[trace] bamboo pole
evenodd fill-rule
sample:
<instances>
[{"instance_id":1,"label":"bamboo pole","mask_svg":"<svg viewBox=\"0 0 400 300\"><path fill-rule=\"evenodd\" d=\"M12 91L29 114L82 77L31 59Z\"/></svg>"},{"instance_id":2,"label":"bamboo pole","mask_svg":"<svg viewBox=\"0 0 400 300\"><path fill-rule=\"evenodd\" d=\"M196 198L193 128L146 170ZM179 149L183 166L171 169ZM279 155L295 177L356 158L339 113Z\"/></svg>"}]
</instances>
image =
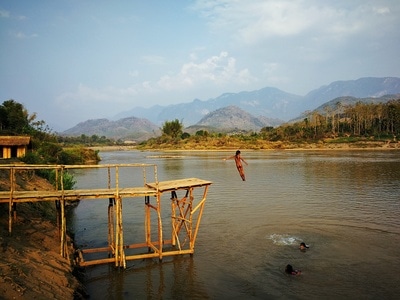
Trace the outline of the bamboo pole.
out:
<instances>
[{"instance_id":1,"label":"bamboo pole","mask_svg":"<svg viewBox=\"0 0 400 300\"><path fill-rule=\"evenodd\" d=\"M159 260L162 260L163 248L163 240L162 242L163 236L162 228L161 209L161 193L157 193L157 208L158 226L158 232L159 250Z\"/></svg>"},{"instance_id":2,"label":"bamboo pole","mask_svg":"<svg viewBox=\"0 0 400 300\"><path fill-rule=\"evenodd\" d=\"M189 230L188 234L189 240L189 247L193 252L193 234L192 230L193 224L192 220L193 220L192 210L193 198L194 200L193 192L193 188L190 188L189 191L189 200L188 207L185 213L185 217L186 217L186 213L189 212L189 222L188 226Z\"/></svg>"},{"instance_id":3,"label":"bamboo pole","mask_svg":"<svg viewBox=\"0 0 400 300\"><path fill-rule=\"evenodd\" d=\"M206 199L209 186L210 185L206 185L204 188L203 198L200 202L192 212L193 215L197 210L200 206L200 210L198 215L197 218L195 229L192 241L191 249L195 250L194 249L194 247L198 232L202 217L204 208L204 206Z\"/></svg>"},{"instance_id":4,"label":"bamboo pole","mask_svg":"<svg viewBox=\"0 0 400 300\"><path fill-rule=\"evenodd\" d=\"M62 167L61 171L60 182L61 186L61 190L62 194L61 197L61 201L60 206L61 204L61 253L62 257L65 257L66 237L66 227L65 208L64 188L64 180L63 182L64 176L64 170Z\"/></svg>"},{"instance_id":5,"label":"bamboo pole","mask_svg":"<svg viewBox=\"0 0 400 300\"><path fill-rule=\"evenodd\" d=\"M172 231L171 238L172 242L172 246L175 246L176 244L177 235L176 230L176 208L175 201L177 201L177 196L175 191L172 191L171 194L171 219Z\"/></svg>"},{"instance_id":6,"label":"bamboo pole","mask_svg":"<svg viewBox=\"0 0 400 300\"><path fill-rule=\"evenodd\" d=\"M126 264L124 251L123 242L123 232L122 211L122 200L121 196L116 198L117 216L117 241L118 245L116 245L116 249L118 250L118 255L116 255L116 266L126 268Z\"/></svg>"},{"instance_id":7,"label":"bamboo pole","mask_svg":"<svg viewBox=\"0 0 400 300\"><path fill-rule=\"evenodd\" d=\"M116 212L116 232L115 251L115 266L118 267L119 265L120 246L120 235L119 237L120 229L120 223L119 212L120 208L119 203L119 201L116 197L116 202L115 206Z\"/></svg>"},{"instance_id":8,"label":"bamboo pole","mask_svg":"<svg viewBox=\"0 0 400 300\"><path fill-rule=\"evenodd\" d=\"M114 236L115 232L114 227L114 205L115 199L113 198L109 198L108 215L108 243L110 250L111 248L111 253L109 253L109 256L111 256L115 255L115 240Z\"/></svg>"},{"instance_id":9,"label":"bamboo pole","mask_svg":"<svg viewBox=\"0 0 400 300\"><path fill-rule=\"evenodd\" d=\"M109 166L107 167L108 175L108 189L112 188L111 187L111 171Z\"/></svg>"},{"instance_id":10,"label":"bamboo pole","mask_svg":"<svg viewBox=\"0 0 400 300\"><path fill-rule=\"evenodd\" d=\"M148 247L148 252L150 252L150 248L149 246L151 242L151 213L150 198L149 196L145 196L145 240Z\"/></svg>"},{"instance_id":11,"label":"bamboo pole","mask_svg":"<svg viewBox=\"0 0 400 300\"><path fill-rule=\"evenodd\" d=\"M10 170L10 187L9 206L9 233L11 236L12 230L12 222L13 224L12 215L13 199L14 195L13 195L15 188L15 181L16 183L15 176L15 170L16 169L12 168Z\"/></svg>"}]
</instances>

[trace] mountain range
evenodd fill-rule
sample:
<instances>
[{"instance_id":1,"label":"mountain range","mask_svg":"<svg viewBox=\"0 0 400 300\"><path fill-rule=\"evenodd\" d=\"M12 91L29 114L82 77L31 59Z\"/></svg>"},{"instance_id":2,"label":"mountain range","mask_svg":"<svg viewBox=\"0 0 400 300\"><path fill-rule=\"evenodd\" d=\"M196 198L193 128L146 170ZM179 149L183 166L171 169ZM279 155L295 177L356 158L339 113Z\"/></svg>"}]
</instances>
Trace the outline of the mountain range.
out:
<instances>
[{"instance_id":1,"label":"mountain range","mask_svg":"<svg viewBox=\"0 0 400 300\"><path fill-rule=\"evenodd\" d=\"M339 101L385 102L397 96L385 96L400 94L400 78L394 77L367 77L354 80L338 81L311 91L304 96L290 94L273 87L266 87L259 90L234 93L226 93L214 98L204 101L196 99L191 102L164 106L157 105L149 108L137 107L120 113L111 120L105 119L87 120L61 133L65 135L79 135L83 134L90 135L106 136L112 138L143 140L160 134L160 126L166 121L177 119L181 121L189 133L195 129L204 128L224 131L235 130L258 130L266 126L277 126L285 122L298 119L307 111L316 109L323 110L325 105L334 105Z\"/></svg>"}]
</instances>

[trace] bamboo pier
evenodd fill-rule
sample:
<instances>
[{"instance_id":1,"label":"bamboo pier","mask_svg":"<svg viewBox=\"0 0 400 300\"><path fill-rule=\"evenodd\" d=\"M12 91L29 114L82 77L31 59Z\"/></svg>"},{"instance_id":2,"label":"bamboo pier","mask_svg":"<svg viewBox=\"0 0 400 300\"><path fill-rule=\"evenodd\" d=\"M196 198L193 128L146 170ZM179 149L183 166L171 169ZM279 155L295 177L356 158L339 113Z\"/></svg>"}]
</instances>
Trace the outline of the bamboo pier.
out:
<instances>
[{"instance_id":1,"label":"bamboo pier","mask_svg":"<svg viewBox=\"0 0 400 300\"><path fill-rule=\"evenodd\" d=\"M48 201L55 202L60 235L60 254L64 257L71 257L67 245L67 232L66 203L89 200L99 200L108 201L108 207L105 216L108 225L107 242L107 247L76 249L73 255L75 264L82 267L101 264L112 263L117 267L126 268L126 261L149 258L157 258L161 260L166 256L193 254L207 196L208 189L212 182L207 180L192 178L164 181L158 181L157 166L153 164L119 164L97 165L24 165L1 165L0 170L9 171L10 185L10 191L0 191L0 204L8 204L9 210L9 233L11 234L16 215L16 208L18 203ZM144 199L143 211L134 211L137 215L144 214L144 237L142 243L130 243L125 241L124 232L132 229L123 227L123 206L129 205L139 198ZM17 189L17 174L35 174L44 170L55 172L55 185L54 190L40 190L30 191ZM96 187L84 188L69 190L63 186L65 172L80 172L88 169L101 171L95 174ZM169 194L170 208L170 214L168 218L162 215L162 199ZM143 184L138 186L133 183L122 184L122 178L128 180L136 176L141 169ZM170 236L165 236L166 227ZM94 259L90 259L92 254L96 254ZM184 193L179 198L178 193ZM149 182L149 172L151 177Z\"/></svg>"}]
</instances>

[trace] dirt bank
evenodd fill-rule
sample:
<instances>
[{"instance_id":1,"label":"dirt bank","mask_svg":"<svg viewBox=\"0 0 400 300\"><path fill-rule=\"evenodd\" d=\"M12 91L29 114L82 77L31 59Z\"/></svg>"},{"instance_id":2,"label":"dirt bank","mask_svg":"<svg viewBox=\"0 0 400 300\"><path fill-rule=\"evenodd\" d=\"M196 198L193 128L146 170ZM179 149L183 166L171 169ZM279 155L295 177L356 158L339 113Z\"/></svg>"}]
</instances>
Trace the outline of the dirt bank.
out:
<instances>
[{"instance_id":1,"label":"dirt bank","mask_svg":"<svg viewBox=\"0 0 400 300\"><path fill-rule=\"evenodd\" d=\"M13 225L11 237L8 231L8 204L0 204L0 299L82 299L85 294L84 289L78 280L72 273L72 268L67 260L60 255L60 245L57 227L55 223L55 203L42 203L22 203L17 205L17 218ZM29 182L25 181L24 188L34 188L40 185L42 190L49 182L39 178L31 178ZM8 181L6 176L0 176L0 189L7 190Z\"/></svg>"}]
</instances>

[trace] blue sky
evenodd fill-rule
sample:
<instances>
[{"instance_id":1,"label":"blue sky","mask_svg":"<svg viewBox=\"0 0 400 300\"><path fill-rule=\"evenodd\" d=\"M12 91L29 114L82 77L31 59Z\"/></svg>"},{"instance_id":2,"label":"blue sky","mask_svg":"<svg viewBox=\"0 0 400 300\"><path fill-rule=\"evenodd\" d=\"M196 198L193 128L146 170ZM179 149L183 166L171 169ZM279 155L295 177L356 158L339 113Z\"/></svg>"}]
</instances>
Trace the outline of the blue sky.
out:
<instances>
[{"instance_id":1,"label":"blue sky","mask_svg":"<svg viewBox=\"0 0 400 300\"><path fill-rule=\"evenodd\" d=\"M350 80L362 77L400 77L400 2L396 0L286 0L256 0L142 1L62 0L20 1L0 0L0 103L9 99L22 103L30 113L35 113L56 131L67 129L87 119L110 118L119 113L140 106L145 107L190 102L194 99L208 100L226 92L250 91L269 86L294 94L301 95L337 80Z\"/></svg>"}]
</instances>

